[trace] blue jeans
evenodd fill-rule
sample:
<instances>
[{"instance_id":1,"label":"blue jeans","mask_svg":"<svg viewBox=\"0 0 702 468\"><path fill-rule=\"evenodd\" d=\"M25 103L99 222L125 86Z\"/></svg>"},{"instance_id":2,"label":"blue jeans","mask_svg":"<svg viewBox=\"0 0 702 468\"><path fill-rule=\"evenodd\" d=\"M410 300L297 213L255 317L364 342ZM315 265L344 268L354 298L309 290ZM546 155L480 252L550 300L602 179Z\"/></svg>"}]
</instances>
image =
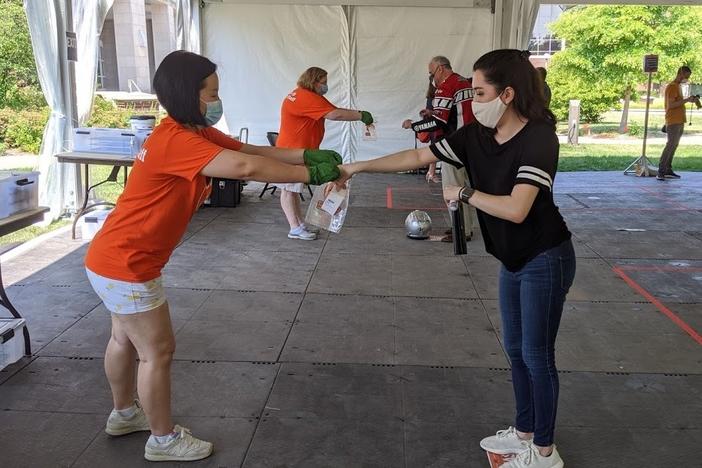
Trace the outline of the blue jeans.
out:
<instances>
[{"instance_id":1,"label":"blue jeans","mask_svg":"<svg viewBox=\"0 0 702 468\"><path fill-rule=\"evenodd\" d=\"M510 272L502 265L499 280L499 297L503 328L504 345L511 361L513 385L517 412L515 426L520 432L534 432L534 445L549 446L553 443L559 386L558 375L555 365L554 346L566 296L575 276L576 262L572 242L568 240L557 247L547 250L531 260L518 272Z\"/></svg>"}]
</instances>

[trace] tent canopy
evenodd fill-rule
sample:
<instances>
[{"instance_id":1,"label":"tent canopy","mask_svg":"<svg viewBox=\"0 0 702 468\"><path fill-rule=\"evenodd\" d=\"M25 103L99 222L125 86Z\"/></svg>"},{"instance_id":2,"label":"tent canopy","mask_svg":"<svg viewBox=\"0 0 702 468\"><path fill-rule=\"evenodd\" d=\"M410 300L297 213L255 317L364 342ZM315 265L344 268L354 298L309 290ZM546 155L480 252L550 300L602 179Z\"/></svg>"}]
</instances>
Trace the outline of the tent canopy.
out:
<instances>
[{"instance_id":1,"label":"tent canopy","mask_svg":"<svg viewBox=\"0 0 702 468\"><path fill-rule=\"evenodd\" d=\"M426 86L426 65L430 57L441 54L451 59L457 72L469 76L472 63L479 55L493 48L526 47L538 8L538 0L346 0L342 2L312 1L164 0L175 8L177 48L203 53L218 63L225 110L224 129L235 134L242 127L249 127L253 144L266 144L265 132L278 129L280 104L302 71L312 65L325 67L330 73L330 100L340 107L368 109L378 118L379 139L375 142L362 141L359 123L330 123L325 146L340 150L348 160L373 157L410 146L413 142L412 134L399 128L402 120L414 117L423 105ZM46 127L41 155L40 203L51 205L53 218L76 207L81 193L79 175L75 168L58 165L53 155L71 148L72 129L87 119L93 96L99 36L106 13L114 0L48 0L44 2L24 0L42 87L52 108L51 118ZM79 63L66 64L66 30L78 32ZM71 25L67 20L72 9L75 20ZM85 84L72 93L76 82Z\"/></svg>"}]
</instances>

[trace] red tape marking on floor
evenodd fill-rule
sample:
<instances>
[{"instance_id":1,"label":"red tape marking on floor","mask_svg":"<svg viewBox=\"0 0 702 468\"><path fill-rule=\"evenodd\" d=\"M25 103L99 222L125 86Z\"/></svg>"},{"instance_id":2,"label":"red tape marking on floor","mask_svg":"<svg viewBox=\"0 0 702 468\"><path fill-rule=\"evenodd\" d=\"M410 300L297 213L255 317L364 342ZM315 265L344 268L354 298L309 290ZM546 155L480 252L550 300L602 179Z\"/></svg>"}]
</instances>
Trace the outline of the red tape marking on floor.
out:
<instances>
[{"instance_id":1,"label":"red tape marking on floor","mask_svg":"<svg viewBox=\"0 0 702 468\"><path fill-rule=\"evenodd\" d=\"M622 270L640 272L646 271L665 272L674 272L693 273L697 273L702 272L702 268L695 267L691 267L679 266L680 267L666 265L654 266L625 265L624 265L617 266Z\"/></svg>"},{"instance_id":2,"label":"red tape marking on floor","mask_svg":"<svg viewBox=\"0 0 702 468\"><path fill-rule=\"evenodd\" d=\"M694 329L647 291L635 281L626 274L622 269L616 266L611 269L618 275L633 289L656 307L662 313L666 316L681 329L689 335L700 345L702 345L702 337Z\"/></svg>"},{"instance_id":3,"label":"red tape marking on floor","mask_svg":"<svg viewBox=\"0 0 702 468\"><path fill-rule=\"evenodd\" d=\"M392 209L393 207L392 187L388 186L386 189L386 205L388 209Z\"/></svg>"}]
</instances>

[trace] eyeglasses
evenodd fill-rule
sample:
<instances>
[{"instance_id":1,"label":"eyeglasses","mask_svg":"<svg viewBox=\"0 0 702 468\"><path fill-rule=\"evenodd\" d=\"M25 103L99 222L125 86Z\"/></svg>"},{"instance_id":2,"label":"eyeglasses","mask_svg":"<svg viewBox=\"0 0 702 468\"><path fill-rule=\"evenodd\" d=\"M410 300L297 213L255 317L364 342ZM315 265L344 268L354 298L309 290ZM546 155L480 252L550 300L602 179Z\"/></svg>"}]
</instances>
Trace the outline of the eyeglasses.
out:
<instances>
[{"instance_id":1,"label":"eyeglasses","mask_svg":"<svg viewBox=\"0 0 702 468\"><path fill-rule=\"evenodd\" d=\"M429 76L432 80L433 79L438 70L444 65L437 65L433 72L429 72Z\"/></svg>"}]
</instances>

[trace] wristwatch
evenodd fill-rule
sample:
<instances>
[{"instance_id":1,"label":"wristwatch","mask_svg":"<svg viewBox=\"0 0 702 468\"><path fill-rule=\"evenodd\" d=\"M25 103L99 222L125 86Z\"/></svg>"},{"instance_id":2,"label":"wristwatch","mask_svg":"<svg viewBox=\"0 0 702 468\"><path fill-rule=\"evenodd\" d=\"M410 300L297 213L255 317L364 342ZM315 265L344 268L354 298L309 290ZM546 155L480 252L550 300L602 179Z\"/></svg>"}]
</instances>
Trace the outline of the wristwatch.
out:
<instances>
[{"instance_id":1,"label":"wristwatch","mask_svg":"<svg viewBox=\"0 0 702 468\"><path fill-rule=\"evenodd\" d=\"M459 197L460 201L466 204L469 204L469 200L473 195L475 191L475 189L471 187L465 186L459 191Z\"/></svg>"}]
</instances>

